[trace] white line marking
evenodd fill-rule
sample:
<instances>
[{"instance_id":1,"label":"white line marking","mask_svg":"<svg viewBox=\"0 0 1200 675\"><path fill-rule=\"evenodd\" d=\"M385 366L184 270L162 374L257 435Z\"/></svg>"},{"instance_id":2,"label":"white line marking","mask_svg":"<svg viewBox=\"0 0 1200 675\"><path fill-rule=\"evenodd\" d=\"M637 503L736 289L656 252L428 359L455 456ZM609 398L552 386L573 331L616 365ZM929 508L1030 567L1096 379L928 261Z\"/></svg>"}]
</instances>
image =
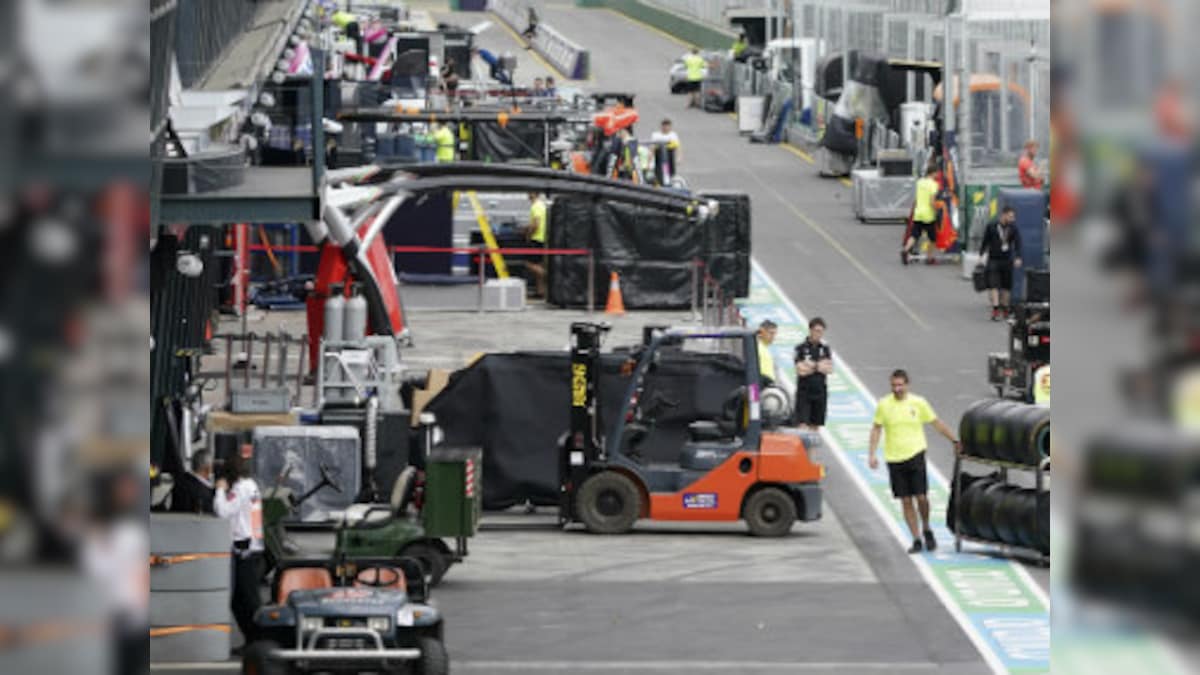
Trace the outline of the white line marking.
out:
<instances>
[{"instance_id":1,"label":"white line marking","mask_svg":"<svg viewBox=\"0 0 1200 675\"><path fill-rule=\"evenodd\" d=\"M876 670L887 672L905 670L936 670L937 664L918 662L884 663L866 662L795 662L725 661L454 661L453 666L456 670L513 671L523 672L544 670L576 672L581 671L608 671L631 672L664 671L695 671L742 672L754 670L767 670L785 672L807 671Z\"/></svg>"}]
</instances>

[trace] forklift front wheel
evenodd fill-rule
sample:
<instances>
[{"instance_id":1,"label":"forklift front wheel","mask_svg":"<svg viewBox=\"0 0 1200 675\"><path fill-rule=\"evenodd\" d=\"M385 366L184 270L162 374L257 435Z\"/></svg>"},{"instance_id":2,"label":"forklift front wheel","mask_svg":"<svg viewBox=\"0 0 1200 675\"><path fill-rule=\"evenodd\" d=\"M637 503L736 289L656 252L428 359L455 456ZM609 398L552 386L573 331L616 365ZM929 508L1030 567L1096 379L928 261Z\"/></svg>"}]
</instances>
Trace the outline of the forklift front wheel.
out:
<instances>
[{"instance_id":1,"label":"forklift front wheel","mask_svg":"<svg viewBox=\"0 0 1200 675\"><path fill-rule=\"evenodd\" d=\"M596 474L584 481L576 497L576 510L580 519L589 531L602 534L621 534L631 530L641 511L639 491L631 479L624 475L613 471L607 471Z\"/></svg>"},{"instance_id":2,"label":"forklift front wheel","mask_svg":"<svg viewBox=\"0 0 1200 675\"><path fill-rule=\"evenodd\" d=\"M744 516L752 535L764 537L779 537L789 533L797 517L796 506L790 495L778 488L768 487L755 492L744 505Z\"/></svg>"}]
</instances>

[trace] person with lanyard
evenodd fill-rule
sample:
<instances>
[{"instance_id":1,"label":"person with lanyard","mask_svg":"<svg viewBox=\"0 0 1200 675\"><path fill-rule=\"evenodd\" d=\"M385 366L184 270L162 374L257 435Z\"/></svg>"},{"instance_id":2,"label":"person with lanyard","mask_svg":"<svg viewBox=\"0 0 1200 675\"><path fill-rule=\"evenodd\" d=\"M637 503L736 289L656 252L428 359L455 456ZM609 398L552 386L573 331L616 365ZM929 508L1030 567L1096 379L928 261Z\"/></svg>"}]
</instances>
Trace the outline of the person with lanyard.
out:
<instances>
[{"instance_id":1,"label":"person with lanyard","mask_svg":"<svg viewBox=\"0 0 1200 675\"><path fill-rule=\"evenodd\" d=\"M775 385L775 367L770 348L776 337L778 327L776 323L768 319L761 322L757 332L756 341L761 383L763 387Z\"/></svg>"},{"instance_id":2,"label":"person with lanyard","mask_svg":"<svg viewBox=\"0 0 1200 675\"><path fill-rule=\"evenodd\" d=\"M239 628L249 645L256 638L254 615L262 603L258 584L262 576L263 550L262 498L258 486L252 476L252 445L244 444L238 457L232 458L232 486L225 478L217 479L213 507L217 517L230 520L232 537L233 586L231 596L231 608Z\"/></svg>"},{"instance_id":3,"label":"person with lanyard","mask_svg":"<svg viewBox=\"0 0 1200 675\"><path fill-rule=\"evenodd\" d=\"M985 277L992 307L991 320L997 321L1011 313L1011 291L1013 283L1014 268L1021 268L1022 262L1020 255L1021 247L1020 233L1015 224L1016 212L1011 206L1005 206L998 219L987 225L980 247L980 254L985 265Z\"/></svg>"},{"instance_id":4,"label":"person with lanyard","mask_svg":"<svg viewBox=\"0 0 1200 675\"><path fill-rule=\"evenodd\" d=\"M748 45L746 36L744 31L740 31L736 37L731 49L732 55L735 60L738 60L746 49Z\"/></svg>"},{"instance_id":5,"label":"person with lanyard","mask_svg":"<svg viewBox=\"0 0 1200 675\"><path fill-rule=\"evenodd\" d=\"M917 181L910 232L905 241L901 253L902 263L907 265L910 257L915 254L917 245L920 241L923 233L927 236L931 246L935 244L937 236L938 209L936 204L940 186L936 177L938 172L936 163L930 162L924 176Z\"/></svg>"},{"instance_id":6,"label":"person with lanyard","mask_svg":"<svg viewBox=\"0 0 1200 675\"><path fill-rule=\"evenodd\" d=\"M547 219L547 205L541 194L532 191L529 195L530 203L530 221L525 230L526 237L535 246L545 247L546 243ZM545 298L547 293L546 282L546 257L542 256L540 261L527 263L526 267L530 275L534 277L536 297Z\"/></svg>"},{"instance_id":7,"label":"person with lanyard","mask_svg":"<svg viewBox=\"0 0 1200 675\"><path fill-rule=\"evenodd\" d=\"M1041 169L1036 160L1039 145L1036 140L1028 140L1025 144L1023 153L1018 162L1018 174L1022 186L1030 189L1043 190L1044 180Z\"/></svg>"},{"instance_id":8,"label":"person with lanyard","mask_svg":"<svg viewBox=\"0 0 1200 675\"><path fill-rule=\"evenodd\" d=\"M671 119L663 119L659 130L652 133L650 142L655 145L657 160L655 164L655 171L656 179L659 185L669 185L673 176L677 175L677 164L680 153L680 141L677 133L673 131Z\"/></svg>"},{"instance_id":9,"label":"person with lanyard","mask_svg":"<svg viewBox=\"0 0 1200 675\"><path fill-rule=\"evenodd\" d=\"M795 348L794 359L797 375L795 401L794 423L798 426L804 426L813 431L818 431L825 422L827 406L827 393L826 376L832 373L832 358L831 349L822 340L827 325L821 317L815 317L809 323L809 336Z\"/></svg>"},{"instance_id":10,"label":"person with lanyard","mask_svg":"<svg viewBox=\"0 0 1200 675\"><path fill-rule=\"evenodd\" d=\"M456 140L455 135L448 123L437 123L433 136L436 147L436 159L437 163L450 163L455 161L456 157Z\"/></svg>"},{"instance_id":11,"label":"person with lanyard","mask_svg":"<svg viewBox=\"0 0 1200 675\"><path fill-rule=\"evenodd\" d=\"M682 58L686 69L687 82L685 88L689 95L688 108L700 107L700 96L703 79L705 75L706 67L704 58L700 56L698 48L693 47L690 52Z\"/></svg>"},{"instance_id":12,"label":"person with lanyard","mask_svg":"<svg viewBox=\"0 0 1200 675\"><path fill-rule=\"evenodd\" d=\"M932 424L936 430L953 444L956 453L961 451L961 444L949 427L940 420L926 399L909 391L909 375L902 369L896 369L890 376L891 393L878 401L869 438L868 465L872 471L878 468L877 450L882 433L885 439L884 458L887 463L893 496L901 502L903 516L914 541L908 552L912 554L935 550L937 545L930 523L930 507L927 495L928 491L925 424ZM918 530L918 513L922 528Z\"/></svg>"}]
</instances>

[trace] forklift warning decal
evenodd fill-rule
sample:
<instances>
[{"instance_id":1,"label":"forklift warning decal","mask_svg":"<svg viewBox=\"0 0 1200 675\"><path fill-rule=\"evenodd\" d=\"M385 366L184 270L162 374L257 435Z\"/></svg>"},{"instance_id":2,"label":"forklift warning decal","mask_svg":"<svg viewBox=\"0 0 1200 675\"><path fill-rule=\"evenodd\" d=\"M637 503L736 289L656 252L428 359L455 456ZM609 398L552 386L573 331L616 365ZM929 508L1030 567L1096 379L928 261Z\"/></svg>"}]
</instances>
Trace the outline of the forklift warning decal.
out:
<instances>
[{"instance_id":1,"label":"forklift warning decal","mask_svg":"<svg viewBox=\"0 0 1200 675\"><path fill-rule=\"evenodd\" d=\"M683 507L686 509L716 509L718 506L718 495L715 493L684 493L682 498L683 500Z\"/></svg>"},{"instance_id":2,"label":"forklift warning decal","mask_svg":"<svg viewBox=\"0 0 1200 675\"><path fill-rule=\"evenodd\" d=\"M1000 673L1044 673L1050 670L1049 597L1020 565L965 549L962 553L955 553L952 534L943 523L949 493L947 480L931 462L929 469L929 496L934 517L934 531L942 546L935 552L913 557L921 576L971 640L993 671ZM871 471L867 461L867 446L876 401L872 394L835 353L835 371L828 379L828 417L823 439L826 447L823 456L839 462L895 536L898 545L907 548L909 540L897 502L891 498L886 471ZM766 318L777 322L781 337L771 346L776 363L789 363L794 344L806 334L807 320L760 267L754 261L749 298L739 304L746 325L756 325ZM790 369L779 369L783 377L795 378Z\"/></svg>"},{"instance_id":3,"label":"forklift warning decal","mask_svg":"<svg viewBox=\"0 0 1200 675\"><path fill-rule=\"evenodd\" d=\"M587 368L586 364L577 363L572 365L572 403L573 407L582 407L586 406Z\"/></svg>"}]
</instances>

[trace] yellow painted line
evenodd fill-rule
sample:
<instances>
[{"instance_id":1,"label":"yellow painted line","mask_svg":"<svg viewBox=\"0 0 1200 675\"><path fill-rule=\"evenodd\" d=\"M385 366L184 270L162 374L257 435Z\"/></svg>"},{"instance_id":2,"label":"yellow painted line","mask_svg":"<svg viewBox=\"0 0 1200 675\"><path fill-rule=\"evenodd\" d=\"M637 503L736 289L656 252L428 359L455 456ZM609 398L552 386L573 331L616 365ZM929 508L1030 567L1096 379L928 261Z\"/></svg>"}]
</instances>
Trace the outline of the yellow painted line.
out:
<instances>
[{"instance_id":1,"label":"yellow painted line","mask_svg":"<svg viewBox=\"0 0 1200 675\"><path fill-rule=\"evenodd\" d=\"M794 154L810 164L815 164L814 158L808 153L800 148L789 143L782 143L781 146L786 150ZM846 187L852 187L852 183L850 179L845 177L842 177L837 180Z\"/></svg>"},{"instance_id":2,"label":"yellow painted line","mask_svg":"<svg viewBox=\"0 0 1200 675\"><path fill-rule=\"evenodd\" d=\"M630 22L637 24L673 42L689 49L694 47L698 47L698 45L688 42L652 25L611 8L603 9L623 18Z\"/></svg>"},{"instance_id":3,"label":"yellow painted line","mask_svg":"<svg viewBox=\"0 0 1200 675\"><path fill-rule=\"evenodd\" d=\"M509 279L509 274L504 259L498 251L499 245L495 238L486 213L479 200L475 191L468 191L466 194L474 212L482 234L488 247L494 251L489 256L499 279ZM481 259L479 265L483 264Z\"/></svg>"},{"instance_id":4,"label":"yellow painted line","mask_svg":"<svg viewBox=\"0 0 1200 675\"><path fill-rule=\"evenodd\" d=\"M781 147L786 150L799 157L810 164L815 164L815 161L810 154L800 148L789 143L781 143Z\"/></svg>"},{"instance_id":5,"label":"yellow painted line","mask_svg":"<svg viewBox=\"0 0 1200 675\"><path fill-rule=\"evenodd\" d=\"M578 81L571 78L569 74L563 72L545 59L535 49L531 48L526 51L538 61L544 68L556 74L563 79L569 81ZM523 39L496 14L492 12L496 24L506 31L515 42L522 47L526 44ZM591 79L589 76L588 83Z\"/></svg>"},{"instance_id":6,"label":"yellow painted line","mask_svg":"<svg viewBox=\"0 0 1200 675\"><path fill-rule=\"evenodd\" d=\"M884 295L889 299L919 327L923 330L928 331L932 328L889 287L885 284L864 264L831 235L826 229L799 210L793 202L760 179L756 174L748 170L742 169L777 199L801 221L823 238L833 249L839 253Z\"/></svg>"}]
</instances>

